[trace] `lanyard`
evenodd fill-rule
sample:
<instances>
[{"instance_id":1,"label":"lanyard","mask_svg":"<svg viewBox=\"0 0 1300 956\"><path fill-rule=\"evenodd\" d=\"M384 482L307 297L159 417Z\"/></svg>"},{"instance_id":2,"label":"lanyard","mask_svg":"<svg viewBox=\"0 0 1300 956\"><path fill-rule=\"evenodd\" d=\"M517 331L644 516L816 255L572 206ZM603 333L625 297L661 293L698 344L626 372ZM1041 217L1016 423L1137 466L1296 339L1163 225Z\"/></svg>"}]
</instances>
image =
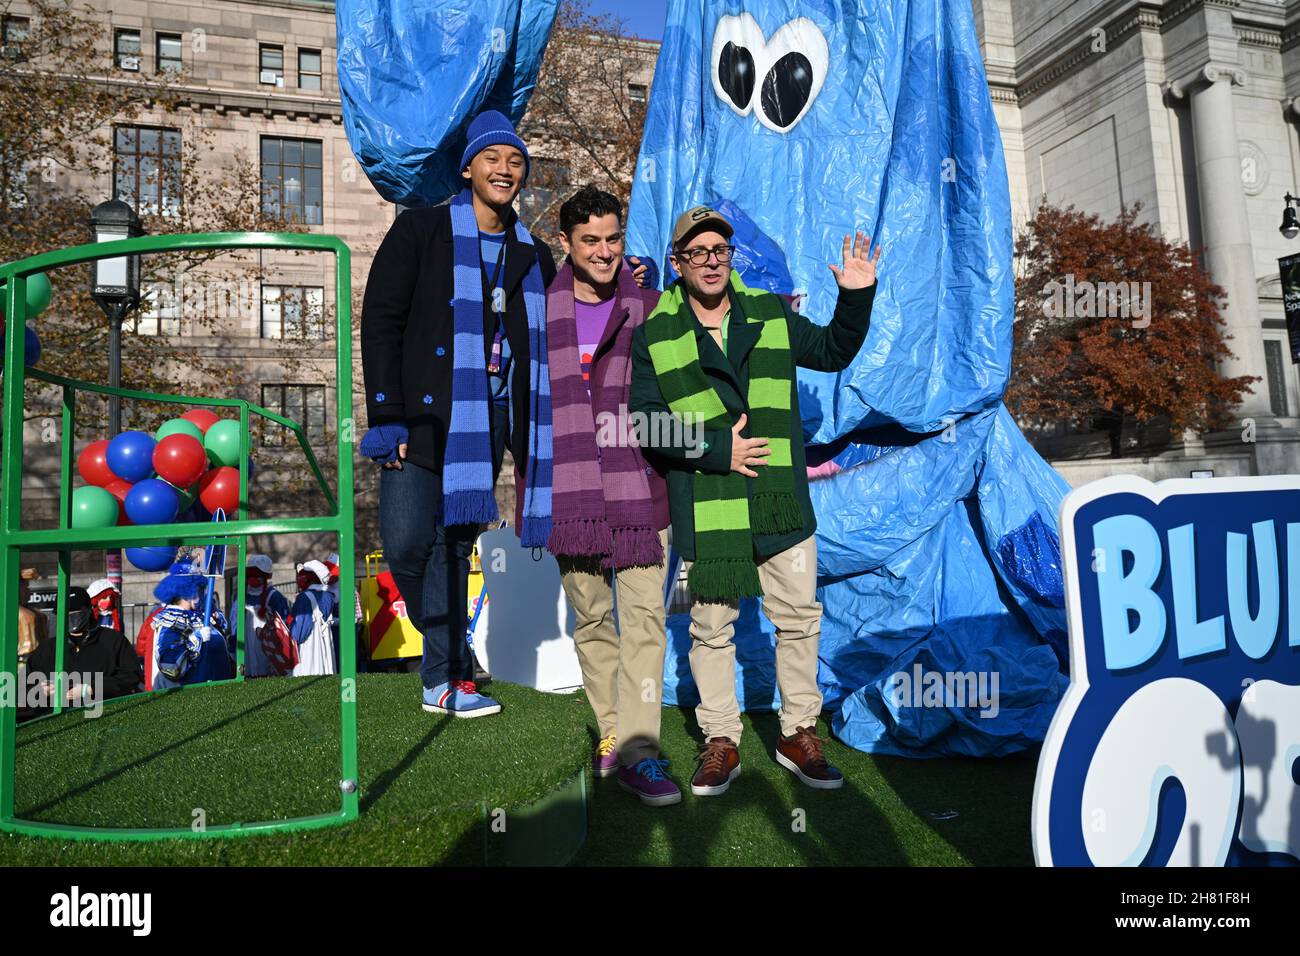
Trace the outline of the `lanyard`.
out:
<instances>
[{"instance_id":1,"label":"lanyard","mask_svg":"<svg viewBox=\"0 0 1300 956\"><path fill-rule=\"evenodd\" d=\"M496 294L497 284L500 278L505 256L506 241L504 233L492 277L489 282L489 293L496 318L494 325L494 334L490 357L487 368L489 373L496 374L501 371L502 337L502 322L500 314L496 310L497 298ZM486 279L488 273L481 260L481 268Z\"/></svg>"}]
</instances>

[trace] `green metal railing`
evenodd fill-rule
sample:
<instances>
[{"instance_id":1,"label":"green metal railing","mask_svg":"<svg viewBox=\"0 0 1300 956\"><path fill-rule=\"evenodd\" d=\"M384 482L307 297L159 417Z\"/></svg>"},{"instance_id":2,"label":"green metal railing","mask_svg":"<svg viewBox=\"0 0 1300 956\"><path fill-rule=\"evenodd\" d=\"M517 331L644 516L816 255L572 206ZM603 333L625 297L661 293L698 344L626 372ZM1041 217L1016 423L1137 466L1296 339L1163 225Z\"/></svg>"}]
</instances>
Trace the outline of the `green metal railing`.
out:
<instances>
[{"instance_id":1,"label":"green metal railing","mask_svg":"<svg viewBox=\"0 0 1300 956\"><path fill-rule=\"evenodd\" d=\"M348 246L335 236L273 233L213 233L146 237L63 249L0 266L4 313L8 320L4 354L2 475L0 485L0 670L17 683L17 603L22 551L55 551L59 554L55 644L56 673L62 673L66 630L66 603L73 550L151 545L192 546L235 543L238 551L237 602L245 592L246 538L255 534L332 533L338 536L340 595L351 595L355 589L352 401L351 261ZM104 258L203 249L275 249L332 252L335 258L337 494L329 487L300 424L243 400L148 393L97 385L25 368L26 279L33 274ZM158 525L71 529L73 440L79 391L173 404L237 408L240 422L239 505L235 519L216 524ZM216 837L315 828L355 821L359 812L355 641L340 640L340 808L335 811L310 817L213 825L197 831L191 828L101 828L26 820L15 817L16 707L0 706L0 831L56 838L134 840ZM254 414L292 430L329 505L329 514L303 518L249 519L247 494L250 418ZM21 525L25 382L29 378L62 388L61 484L58 528L26 531ZM236 613L237 678L189 688L190 693L221 683L240 683L245 651L245 614ZM56 689L55 714L63 708Z\"/></svg>"}]
</instances>

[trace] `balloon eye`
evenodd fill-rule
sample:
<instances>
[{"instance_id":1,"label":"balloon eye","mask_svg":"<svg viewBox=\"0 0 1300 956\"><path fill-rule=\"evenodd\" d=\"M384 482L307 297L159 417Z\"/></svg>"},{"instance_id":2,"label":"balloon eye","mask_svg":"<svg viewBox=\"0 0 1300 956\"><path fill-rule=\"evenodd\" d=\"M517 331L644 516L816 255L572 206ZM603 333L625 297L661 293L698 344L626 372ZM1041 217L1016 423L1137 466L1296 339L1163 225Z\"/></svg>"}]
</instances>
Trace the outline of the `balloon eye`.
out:
<instances>
[{"instance_id":1,"label":"balloon eye","mask_svg":"<svg viewBox=\"0 0 1300 956\"><path fill-rule=\"evenodd\" d=\"M753 57L748 49L728 41L723 48L719 57L717 70L720 85L737 108L743 110L748 108L755 84L755 73Z\"/></svg>"},{"instance_id":2,"label":"balloon eye","mask_svg":"<svg viewBox=\"0 0 1300 956\"><path fill-rule=\"evenodd\" d=\"M814 83L812 66L807 57L797 52L790 52L781 57L773 66L764 80L761 97L761 104L764 114L778 127L783 129L792 125L799 116L807 103Z\"/></svg>"}]
</instances>

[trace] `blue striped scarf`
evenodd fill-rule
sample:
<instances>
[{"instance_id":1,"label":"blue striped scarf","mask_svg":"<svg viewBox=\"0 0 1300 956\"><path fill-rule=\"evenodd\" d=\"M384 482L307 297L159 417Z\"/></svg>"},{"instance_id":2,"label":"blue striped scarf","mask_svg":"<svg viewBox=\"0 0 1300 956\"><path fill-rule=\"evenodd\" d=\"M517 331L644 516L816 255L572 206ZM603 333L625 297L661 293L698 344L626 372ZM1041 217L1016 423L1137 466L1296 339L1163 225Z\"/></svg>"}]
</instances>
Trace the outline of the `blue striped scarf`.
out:
<instances>
[{"instance_id":1,"label":"blue striped scarf","mask_svg":"<svg viewBox=\"0 0 1300 956\"><path fill-rule=\"evenodd\" d=\"M479 228L473 210L471 193L468 187L451 200L450 209L453 234L453 351L452 408L443 469L444 526L495 522L499 518L493 488L489 389L484 360L484 307L480 266ZM539 263L535 259L522 282L528 325L530 412L522 528L518 529L524 547L544 547L550 534L552 481L552 418L545 324L545 293ZM534 240L517 218L514 225L516 240L531 247ZM513 410L513 373L508 377L509 407Z\"/></svg>"}]
</instances>

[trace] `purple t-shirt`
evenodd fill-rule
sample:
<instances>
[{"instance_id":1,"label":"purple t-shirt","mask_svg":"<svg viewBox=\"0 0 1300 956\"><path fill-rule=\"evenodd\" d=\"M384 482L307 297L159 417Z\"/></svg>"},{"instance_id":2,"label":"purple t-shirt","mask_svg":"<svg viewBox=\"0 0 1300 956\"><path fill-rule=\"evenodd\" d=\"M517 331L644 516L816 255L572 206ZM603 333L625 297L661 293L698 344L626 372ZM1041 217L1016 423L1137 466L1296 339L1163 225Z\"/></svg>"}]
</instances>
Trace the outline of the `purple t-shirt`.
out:
<instances>
[{"instance_id":1,"label":"purple t-shirt","mask_svg":"<svg viewBox=\"0 0 1300 956\"><path fill-rule=\"evenodd\" d=\"M590 394L591 388L590 375L592 360L609 321L615 300L611 298L594 304L575 299L575 313L580 365L583 378Z\"/></svg>"}]
</instances>

